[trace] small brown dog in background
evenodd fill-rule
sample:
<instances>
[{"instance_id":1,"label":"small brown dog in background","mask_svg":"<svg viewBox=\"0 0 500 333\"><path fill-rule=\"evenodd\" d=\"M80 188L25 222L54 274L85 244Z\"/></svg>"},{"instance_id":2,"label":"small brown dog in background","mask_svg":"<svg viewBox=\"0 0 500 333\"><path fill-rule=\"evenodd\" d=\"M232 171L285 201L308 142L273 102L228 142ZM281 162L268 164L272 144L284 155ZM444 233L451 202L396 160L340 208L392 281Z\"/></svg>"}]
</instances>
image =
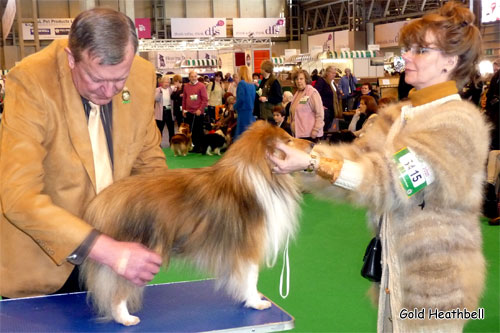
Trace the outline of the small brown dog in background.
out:
<instances>
[{"instance_id":1,"label":"small brown dog in background","mask_svg":"<svg viewBox=\"0 0 500 333\"><path fill-rule=\"evenodd\" d=\"M174 156L186 156L188 152L192 150L192 138L189 124L185 123L182 123L179 128L179 133L173 135L170 141L170 146L173 152L174 152Z\"/></svg>"}]
</instances>

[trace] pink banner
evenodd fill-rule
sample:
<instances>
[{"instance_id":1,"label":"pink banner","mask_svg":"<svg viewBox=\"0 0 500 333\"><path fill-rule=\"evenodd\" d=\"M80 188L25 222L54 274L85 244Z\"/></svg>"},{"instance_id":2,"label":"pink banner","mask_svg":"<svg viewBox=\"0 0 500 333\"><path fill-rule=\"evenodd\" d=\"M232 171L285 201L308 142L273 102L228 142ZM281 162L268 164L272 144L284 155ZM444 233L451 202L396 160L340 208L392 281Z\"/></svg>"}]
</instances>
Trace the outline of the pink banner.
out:
<instances>
[{"instance_id":1,"label":"pink banner","mask_svg":"<svg viewBox=\"0 0 500 333\"><path fill-rule=\"evenodd\" d=\"M139 39L150 39L151 37L151 23L150 18L136 18L135 21L135 25L137 29Z\"/></svg>"}]
</instances>

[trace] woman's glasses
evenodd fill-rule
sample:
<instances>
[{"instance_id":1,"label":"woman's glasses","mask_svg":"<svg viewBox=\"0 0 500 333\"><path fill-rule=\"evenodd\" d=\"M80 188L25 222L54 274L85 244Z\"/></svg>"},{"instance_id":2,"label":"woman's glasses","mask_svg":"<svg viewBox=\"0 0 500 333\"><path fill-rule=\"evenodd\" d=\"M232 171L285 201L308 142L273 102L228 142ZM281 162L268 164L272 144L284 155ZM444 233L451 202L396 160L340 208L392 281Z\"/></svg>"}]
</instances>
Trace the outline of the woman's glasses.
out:
<instances>
[{"instance_id":1,"label":"woman's glasses","mask_svg":"<svg viewBox=\"0 0 500 333\"><path fill-rule=\"evenodd\" d=\"M431 51L439 51L439 52L443 51L437 48L428 47L424 47L416 45L413 46L409 47L402 47L401 50L401 55L402 55L408 52L411 52L411 54L416 55L420 55L425 54Z\"/></svg>"}]
</instances>

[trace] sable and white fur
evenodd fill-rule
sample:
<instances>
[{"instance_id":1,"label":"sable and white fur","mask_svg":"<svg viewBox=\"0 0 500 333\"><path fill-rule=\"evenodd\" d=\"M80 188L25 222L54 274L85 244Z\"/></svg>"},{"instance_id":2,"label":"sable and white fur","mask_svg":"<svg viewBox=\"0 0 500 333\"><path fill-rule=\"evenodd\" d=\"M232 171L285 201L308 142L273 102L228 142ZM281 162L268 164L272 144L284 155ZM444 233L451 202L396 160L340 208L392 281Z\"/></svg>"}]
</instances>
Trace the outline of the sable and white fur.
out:
<instances>
[{"instance_id":1,"label":"sable and white fur","mask_svg":"<svg viewBox=\"0 0 500 333\"><path fill-rule=\"evenodd\" d=\"M139 242L161 254L166 267L171 256L187 259L201 270L215 275L219 286L223 286L234 299L243 302L246 307L265 309L271 305L268 301L262 300L257 290L259 266L264 261L273 264L280 248L288 236L293 237L297 232L300 194L291 176L272 173L266 154L283 154L274 148L277 141L283 142L309 152L312 147L310 142L293 138L281 129L260 120L252 126L230 148L214 166L204 168L167 170L160 173L133 176L116 182L98 195L90 204L85 215L85 220L94 225L100 231L118 240ZM108 267L87 259L82 266L81 275L99 316L117 321L125 325L133 325L139 323L139 318L129 315L141 307L143 288L139 288L116 274Z\"/></svg>"},{"instance_id":2,"label":"sable and white fur","mask_svg":"<svg viewBox=\"0 0 500 333\"><path fill-rule=\"evenodd\" d=\"M192 135L190 131L190 126L186 123L182 123L179 128L179 132L171 137L170 142L171 149L174 153L174 156L186 156L188 152L192 150Z\"/></svg>"}]
</instances>

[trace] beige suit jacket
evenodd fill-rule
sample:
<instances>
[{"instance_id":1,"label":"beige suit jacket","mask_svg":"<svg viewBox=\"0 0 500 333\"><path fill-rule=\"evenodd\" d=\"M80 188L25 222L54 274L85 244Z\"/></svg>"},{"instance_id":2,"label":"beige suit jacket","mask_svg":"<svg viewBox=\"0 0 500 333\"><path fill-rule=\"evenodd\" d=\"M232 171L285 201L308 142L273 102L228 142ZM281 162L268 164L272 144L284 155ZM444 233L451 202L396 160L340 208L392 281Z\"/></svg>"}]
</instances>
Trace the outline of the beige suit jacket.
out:
<instances>
[{"instance_id":1,"label":"beige suit jacket","mask_svg":"<svg viewBox=\"0 0 500 333\"><path fill-rule=\"evenodd\" d=\"M95 180L93 159L85 114L80 96L74 85L64 48L68 45L66 40L55 41L43 50L25 59L8 73L6 85L5 111L0 127L0 295L11 297L31 296L51 293L60 288L68 277L74 266L66 261L66 257L74 251L90 233L93 228L80 218L87 204L95 195ZM113 98L113 123L114 181L136 173L147 172L166 167L165 157L160 147L161 138L153 118L155 78L154 68L149 62L136 56L125 86L130 90L130 103L123 103L121 92Z\"/></svg>"}]
</instances>

